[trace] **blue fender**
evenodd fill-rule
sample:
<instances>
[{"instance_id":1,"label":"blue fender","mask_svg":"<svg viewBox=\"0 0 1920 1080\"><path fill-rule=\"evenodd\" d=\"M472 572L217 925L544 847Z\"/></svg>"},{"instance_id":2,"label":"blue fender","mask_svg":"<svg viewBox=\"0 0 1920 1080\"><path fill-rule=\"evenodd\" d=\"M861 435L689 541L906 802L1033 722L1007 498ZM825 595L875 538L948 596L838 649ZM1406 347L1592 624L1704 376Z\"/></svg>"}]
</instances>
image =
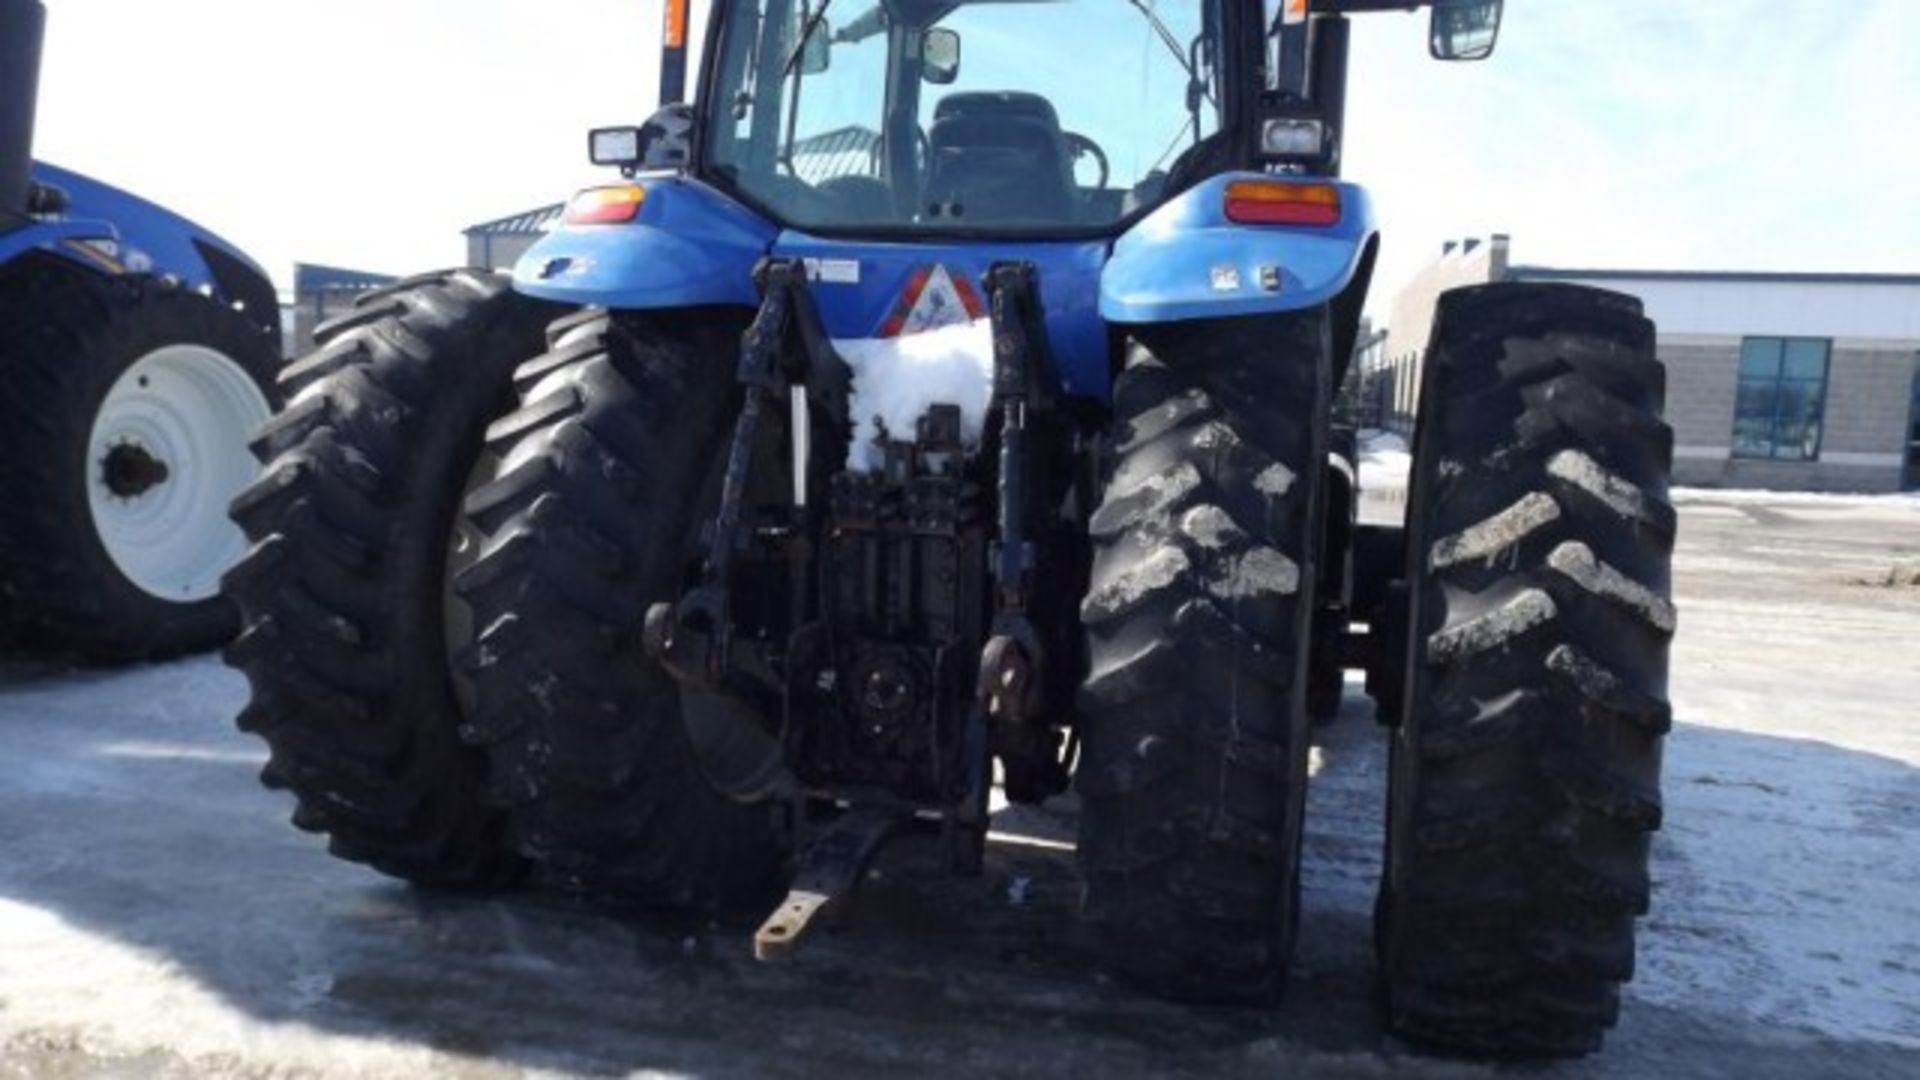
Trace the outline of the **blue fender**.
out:
<instances>
[{"instance_id":1,"label":"blue fender","mask_svg":"<svg viewBox=\"0 0 1920 1080\"><path fill-rule=\"evenodd\" d=\"M633 222L614 225L561 225L523 254L513 270L514 289L532 297L567 303L625 309L655 309L722 304L757 306L759 298L751 270L770 248L780 228L703 183L676 175L643 176L637 181L647 190L639 212Z\"/></svg>"},{"instance_id":2,"label":"blue fender","mask_svg":"<svg viewBox=\"0 0 1920 1080\"><path fill-rule=\"evenodd\" d=\"M237 247L197 223L128 192L89 177L42 162L34 162L31 175L36 182L60 189L68 201L62 213L0 237L0 262L14 257L31 247L46 249L99 272L148 274L174 279L185 287L204 292L239 308L253 321L277 337L279 330L278 298L270 279L262 268Z\"/></svg>"},{"instance_id":3,"label":"blue fender","mask_svg":"<svg viewBox=\"0 0 1920 1080\"><path fill-rule=\"evenodd\" d=\"M1370 200L1362 187L1339 183L1342 211L1340 222L1326 227L1238 224L1225 218L1225 186L1235 180L1271 178L1259 173L1226 173L1203 181L1149 214L1117 240L1100 282L1100 315L1109 322L1135 324L1296 311L1329 302L1349 285L1360 267L1367 246L1377 231Z\"/></svg>"}]
</instances>

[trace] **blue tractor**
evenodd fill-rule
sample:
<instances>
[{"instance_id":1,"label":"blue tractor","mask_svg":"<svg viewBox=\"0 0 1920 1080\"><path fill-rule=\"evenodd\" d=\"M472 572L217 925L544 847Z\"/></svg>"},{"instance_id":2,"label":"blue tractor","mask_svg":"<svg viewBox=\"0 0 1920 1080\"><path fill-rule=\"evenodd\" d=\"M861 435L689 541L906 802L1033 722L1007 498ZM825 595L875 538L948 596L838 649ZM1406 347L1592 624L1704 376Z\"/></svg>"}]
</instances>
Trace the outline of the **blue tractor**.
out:
<instances>
[{"instance_id":1,"label":"blue tractor","mask_svg":"<svg viewBox=\"0 0 1920 1080\"><path fill-rule=\"evenodd\" d=\"M245 538L226 515L227 503L258 474L246 440L274 411L273 375L281 362L277 295L265 274L239 250L200 226L112 186L29 158L45 12L38 0L0 0L0 649L115 659L153 657L214 647L236 632L238 612L219 592L220 576L245 552Z\"/></svg>"},{"instance_id":2,"label":"blue tractor","mask_svg":"<svg viewBox=\"0 0 1920 1080\"><path fill-rule=\"evenodd\" d=\"M1312 720L1336 711L1344 671L1364 670L1393 745L1377 954L1392 1028L1442 1047L1533 1056L1588 1052L1614 1020L1648 893L1648 834L1659 824L1673 514L1665 498L1671 449L1651 326L1630 297L1561 286L1498 284L1445 295L1429 347L1405 527L1356 525L1356 478L1329 403L1348 366L1380 234L1364 189L1339 179L1350 14L1430 5L1436 57L1481 58L1496 41L1499 0L881 0L849 13L828 0L714 0L694 104L683 104L687 3L668 0L662 112L642 127L594 131L591 156L624 178L584 192L508 277L471 269L426 275L369 297L282 376L291 403L257 438L266 474L233 507L255 546L228 578L246 626L228 654L254 687L240 723L272 748L264 780L297 796L296 824L329 835L333 852L412 881L472 887L533 880L655 911L760 917L756 953L784 956L892 835L928 832L958 873L981 869L992 798L1031 804L1077 791L1085 911L1114 969L1150 991L1202 1001L1261 1002L1278 993L1298 922L1301 835Z\"/></svg>"}]
</instances>

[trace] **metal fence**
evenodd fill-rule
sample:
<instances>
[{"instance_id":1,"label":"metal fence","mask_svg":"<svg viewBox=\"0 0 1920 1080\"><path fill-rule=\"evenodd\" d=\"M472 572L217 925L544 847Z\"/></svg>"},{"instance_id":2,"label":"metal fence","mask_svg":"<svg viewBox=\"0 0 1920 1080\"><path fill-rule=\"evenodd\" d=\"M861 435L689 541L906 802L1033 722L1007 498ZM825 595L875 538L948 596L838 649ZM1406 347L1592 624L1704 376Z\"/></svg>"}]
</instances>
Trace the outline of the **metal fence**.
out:
<instances>
[{"instance_id":1,"label":"metal fence","mask_svg":"<svg viewBox=\"0 0 1920 1080\"><path fill-rule=\"evenodd\" d=\"M1406 434L1412 431L1415 407L1412 379L1414 364L1410 358L1393 361L1386 354L1387 332L1362 329L1346 378L1336 395L1334 404L1336 420L1342 424L1364 429L1382 429Z\"/></svg>"}]
</instances>

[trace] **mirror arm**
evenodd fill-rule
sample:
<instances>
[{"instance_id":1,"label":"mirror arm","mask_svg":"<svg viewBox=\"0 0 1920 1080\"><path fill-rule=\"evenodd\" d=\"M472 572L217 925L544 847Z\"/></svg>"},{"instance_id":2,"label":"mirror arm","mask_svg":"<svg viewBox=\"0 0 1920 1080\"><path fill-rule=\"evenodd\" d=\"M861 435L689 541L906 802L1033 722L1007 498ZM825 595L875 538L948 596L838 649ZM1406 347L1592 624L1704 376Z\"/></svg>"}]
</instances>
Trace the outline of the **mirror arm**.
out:
<instances>
[{"instance_id":1,"label":"mirror arm","mask_svg":"<svg viewBox=\"0 0 1920 1080\"><path fill-rule=\"evenodd\" d=\"M830 40L836 44L854 44L886 31L887 21L884 8L880 6L875 7L851 20L843 27L832 33Z\"/></svg>"}]
</instances>

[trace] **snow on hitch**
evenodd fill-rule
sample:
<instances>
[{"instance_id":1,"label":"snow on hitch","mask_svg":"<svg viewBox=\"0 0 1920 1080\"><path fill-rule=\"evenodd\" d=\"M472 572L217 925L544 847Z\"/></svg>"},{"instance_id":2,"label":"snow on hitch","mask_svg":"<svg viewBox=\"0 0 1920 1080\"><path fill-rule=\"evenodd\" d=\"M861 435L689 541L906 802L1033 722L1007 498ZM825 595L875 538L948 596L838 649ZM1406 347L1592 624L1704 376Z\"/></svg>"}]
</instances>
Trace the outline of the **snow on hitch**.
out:
<instances>
[{"instance_id":1,"label":"snow on hitch","mask_svg":"<svg viewBox=\"0 0 1920 1080\"><path fill-rule=\"evenodd\" d=\"M853 373L850 414L857 425L847 467L862 472L876 471L882 464L879 438L911 438L917 421L933 404L951 404L960 408L962 444L971 449L979 445L992 392L993 366L991 320L977 319L901 336L865 339L836 339L833 344Z\"/></svg>"}]
</instances>

